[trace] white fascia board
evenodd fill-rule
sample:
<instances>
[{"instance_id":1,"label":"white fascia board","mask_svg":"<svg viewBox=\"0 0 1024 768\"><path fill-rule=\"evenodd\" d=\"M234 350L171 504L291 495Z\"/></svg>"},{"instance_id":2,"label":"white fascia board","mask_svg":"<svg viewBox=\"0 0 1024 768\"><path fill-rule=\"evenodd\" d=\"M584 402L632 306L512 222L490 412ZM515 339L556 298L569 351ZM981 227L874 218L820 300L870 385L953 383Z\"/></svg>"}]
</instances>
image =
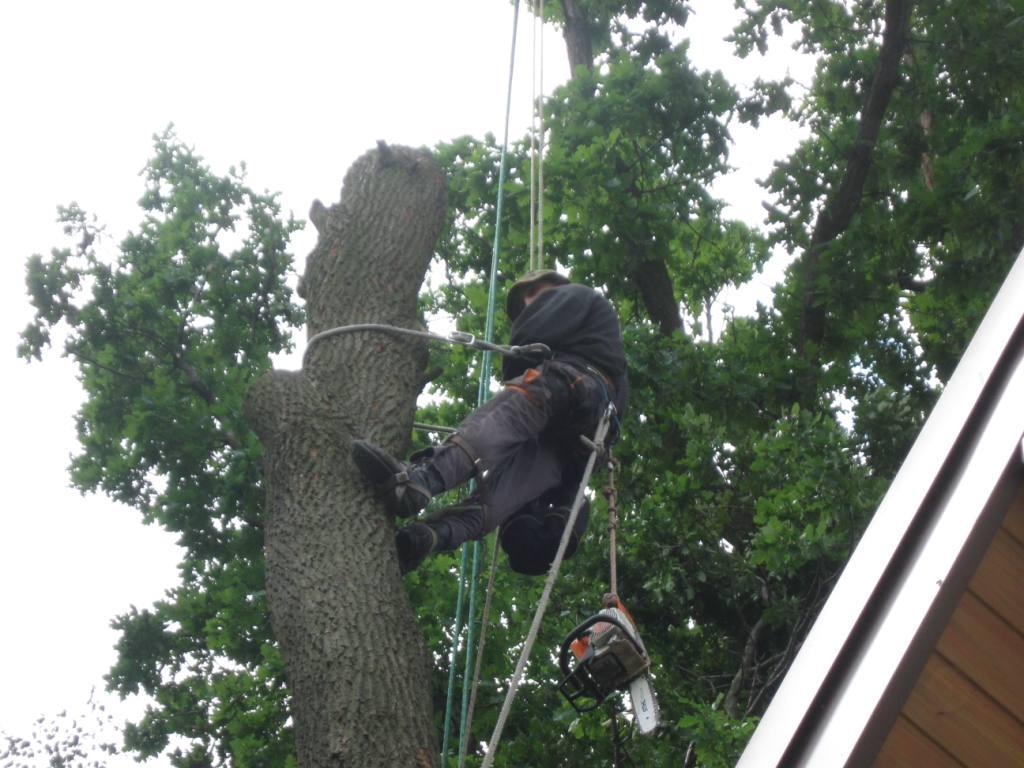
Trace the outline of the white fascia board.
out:
<instances>
[{"instance_id":1,"label":"white fascia board","mask_svg":"<svg viewBox=\"0 0 1024 768\"><path fill-rule=\"evenodd\" d=\"M984 390L1008 350L1024 314L1024 255L1022 251L869 525L739 761L736 768L772 768L779 765L802 723L810 717L819 718L826 703L816 700L848 641L862 619L886 572L909 531L921 515L936 512L924 505L939 480L944 467L954 456L958 441L976 408ZM1019 409L1024 399L1019 392L1007 398ZM1006 457L996 463L1001 473Z\"/></svg>"},{"instance_id":2,"label":"white fascia board","mask_svg":"<svg viewBox=\"0 0 1024 768\"><path fill-rule=\"evenodd\" d=\"M915 680L924 658L917 664L907 656L916 648L927 655L941 627L927 626L933 610L945 620L962 591L966 578L955 571L961 553L968 547L975 532L987 543L995 529L983 516L1009 464L1019 468L1015 449L1024 431L1024 357L1022 353L1001 397L963 463L955 468L955 477L947 477L947 490L931 503L932 515L915 546L899 554L908 561L879 598L875 618L846 664L835 690L816 714L816 727L809 730L806 747L800 751L799 766L847 765L849 760L861 747L861 738L890 689L899 706L885 708L885 713L894 717L914 680L907 679L894 686L894 680L907 662ZM916 640L924 633L928 640L926 648L919 648ZM993 507L999 513L1006 507L997 502Z\"/></svg>"}]
</instances>

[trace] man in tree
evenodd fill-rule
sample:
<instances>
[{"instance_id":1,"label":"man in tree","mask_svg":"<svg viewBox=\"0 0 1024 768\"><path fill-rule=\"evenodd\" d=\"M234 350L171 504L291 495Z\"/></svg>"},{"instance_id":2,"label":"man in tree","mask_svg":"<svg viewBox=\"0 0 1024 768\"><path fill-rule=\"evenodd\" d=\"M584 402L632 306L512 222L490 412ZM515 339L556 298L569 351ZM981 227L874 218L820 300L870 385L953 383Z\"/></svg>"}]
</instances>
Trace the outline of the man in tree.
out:
<instances>
[{"instance_id":1,"label":"man in tree","mask_svg":"<svg viewBox=\"0 0 1024 768\"><path fill-rule=\"evenodd\" d=\"M618 319L610 303L594 289L574 283L552 269L531 271L513 285L506 299L513 345L543 343L552 350L552 358L537 365L521 358L505 357L502 368L504 387L496 396L469 415L447 442L418 452L409 466L366 441L353 441L353 457L364 476L384 496L392 513L403 518L417 516L434 496L476 478L476 492L464 502L407 525L397 533L396 542L402 573L412 570L432 552L452 550L501 526L501 542L515 571L538 575L548 568L560 542L582 474L580 434L592 435L610 400L621 416L629 399L625 357ZM586 526L588 509L581 509L567 555L572 555Z\"/></svg>"}]
</instances>

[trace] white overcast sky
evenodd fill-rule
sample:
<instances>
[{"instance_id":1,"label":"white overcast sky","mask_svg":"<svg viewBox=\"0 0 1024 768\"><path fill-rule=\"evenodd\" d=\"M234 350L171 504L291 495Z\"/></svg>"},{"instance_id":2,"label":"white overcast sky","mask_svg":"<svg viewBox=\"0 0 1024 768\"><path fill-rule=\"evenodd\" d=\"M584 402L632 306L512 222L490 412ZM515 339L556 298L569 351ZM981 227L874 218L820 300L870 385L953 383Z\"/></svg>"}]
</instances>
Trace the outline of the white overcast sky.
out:
<instances>
[{"instance_id":1,"label":"white overcast sky","mask_svg":"<svg viewBox=\"0 0 1024 768\"><path fill-rule=\"evenodd\" d=\"M147 607L175 583L178 555L172 535L142 524L137 514L100 497L83 497L68 487L66 468L75 446L73 417L81 398L73 367L55 353L31 366L15 356L19 332L32 316L23 285L25 259L61 243L55 206L75 201L99 218L116 242L139 222L140 171L150 155L152 135L173 122L181 139L196 148L217 173L246 161L252 186L281 192L283 206L304 220L313 198L335 203L346 168L377 141L427 146L464 134L501 136L513 8L506 0L275 2L226 0L159 3L143 0L33 0L0 6L0 216L3 238L0 364L8 417L0 460L3 502L0 526L0 732L27 736L35 717L83 711L94 685L102 699L102 678L114 660L112 618L132 606ZM689 31L692 58L703 68L724 69L735 83L786 73L792 58L737 62L722 39L730 31L731 2L697 0ZM754 182L793 146L792 130L776 125L755 132L738 129L731 161L742 169L719 190L737 205L733 214L755 224L762 218ZM529 122L531 20L521 16L512 136L521 136ZM547 30L544 59L546 91L566 78L565 50L554 30ZM311 225L292 242L300 266L315 241Z\"/></svg>"}]
</instances>

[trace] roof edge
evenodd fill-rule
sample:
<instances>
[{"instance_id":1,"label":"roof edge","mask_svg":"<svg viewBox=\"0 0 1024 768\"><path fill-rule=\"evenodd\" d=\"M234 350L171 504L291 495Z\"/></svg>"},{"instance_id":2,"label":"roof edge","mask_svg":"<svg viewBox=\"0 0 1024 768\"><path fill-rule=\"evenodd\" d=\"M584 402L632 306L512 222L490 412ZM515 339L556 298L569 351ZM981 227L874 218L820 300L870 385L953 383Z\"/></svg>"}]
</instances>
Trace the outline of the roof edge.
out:
<instances>
[{"instance_id":1,"label":"roof edge","mask_svg":"<svg viewBox=\"0 0 1024 768\"><path fill-rule=\"evenodd\" d=\"M884 588L894 559L913 533L927 528L937 510L927 502L941 495L943 472L963 461L964 447L972 441L971 423L983 418L985 392L999 391L1000 370L1024 343L1024 254L1022 250L870 523L738 763L736 768L762 768L780 765L809 718L821 713L830 690L843 658L857 655L848 647L860 637L869 636L878 591Z\"/></svg>"}]
</instances>

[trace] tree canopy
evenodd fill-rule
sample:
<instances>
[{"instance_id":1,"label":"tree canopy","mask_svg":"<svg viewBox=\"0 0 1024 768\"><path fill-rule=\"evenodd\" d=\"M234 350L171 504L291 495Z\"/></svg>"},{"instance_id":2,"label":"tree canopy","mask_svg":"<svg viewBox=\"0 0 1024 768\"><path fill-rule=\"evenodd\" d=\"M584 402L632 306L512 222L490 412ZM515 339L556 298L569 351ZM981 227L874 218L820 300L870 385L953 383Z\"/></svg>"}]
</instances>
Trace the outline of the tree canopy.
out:
<instances>
[{"instance_id":1,"label":"tree canopy","mask_svg":"<svg viewBox=\"0 0 1024 768\"><path fill-rule=\"evenodd\" d=\"M1024 68L1024 16L1011 2L924 0L744 0L733 40L738 56L773 52L787 31L818 63L813 83L761 82L743 91L719 72L700 71L688 58L685 2L565 0L544 7L563 32L574 76L547 99L545 250L551 264L605 292L618 308L626 335L633 395L619 447L620 589L652 654L665 729L656 737L624 746L637 766L732 765L1024 241L1024 100L1016 78ZM299 224L282 216L273 196L254 193L237 171L220 178L169 131L158 137L146 172L142 224L105 260L103 231L76 205L60 210L71 246L29 261L28 281L38 317L23 335L22 355L38 358L52 340L77 361L88 398L77 417L81 449L70 467L77 488L106 493L179 535L186 554L179 584L160 604L119 617L119 660L107 681L118 692L146 691L156 702L144 719L126 729L126 747L145 757L171 748L175 765L280 766L293 761L287 691L264 597L263 505L259 442L241 415L241 399L304 319L289 287L288 237ZM490 136L457 138L434 149L449 178L448 223L435 256L450 280L419 298L423 313L448 311L464 331L483 332L500 148ZM562 766L613 759L607 711L579 717L553 690L557 673L549 655L537 652L505 733L497 765ZM763 180L767 221L758 229L731 219L709 189L729 165L730 126L782 113L806 128L807 138ZM489 735L541 584L500 567L472 743ZM586 543L565 568L537 648L555 649L565 631L598 609L607 566L605 507L599 494ZM441 718L454 599L453 558L438 555L405 580L437 668L434 697ZM505 284L526 268L529 213L529 137L511 147L500 275ZM454 424L475 400L476 360L463 349L432 351L439 372L420 420ZM714 335L708 317L722 291L748 282L774 253L789 261L770 306L726 320Z\"/></svg>"},{"instance_id":2,"label":"tree canopy","mask_svg":"<svg viewBox=\"0 0 1024 768\"><path fill-rule=\"evenodd\" d=\"M144 757L163 752L172 735L184 737L188 747L177 747L176 765L207 764L212 754L248 764L283 765L291 752L280 660L270 637L264 592L262 500L258 442L242 416L242 401L249 383L270 367L270 356L290 347L289 332L303 318L286 281L293 266L286 244L299 224L282 216L275 198L249 189L240 170L219 178L169 130L154 139L154 156L144 171L143 222L121 242L114 263L100 256L106 235L74 204L60 210L60 220L74 245L28 261L28 283L38 317L23 335L22 355L39 357L56 329L65 353L78 363L87 399L76 419L81 450L70 465L73 485L85 492L100 491L139 510L146 519L178 534L186 556L180 567L181 582L162 602L117 617L119 660L108 676L108 686L122 694L146 692L155 702L141 722L127 726L124 746Z\"/></svg>"}]
</instances>

